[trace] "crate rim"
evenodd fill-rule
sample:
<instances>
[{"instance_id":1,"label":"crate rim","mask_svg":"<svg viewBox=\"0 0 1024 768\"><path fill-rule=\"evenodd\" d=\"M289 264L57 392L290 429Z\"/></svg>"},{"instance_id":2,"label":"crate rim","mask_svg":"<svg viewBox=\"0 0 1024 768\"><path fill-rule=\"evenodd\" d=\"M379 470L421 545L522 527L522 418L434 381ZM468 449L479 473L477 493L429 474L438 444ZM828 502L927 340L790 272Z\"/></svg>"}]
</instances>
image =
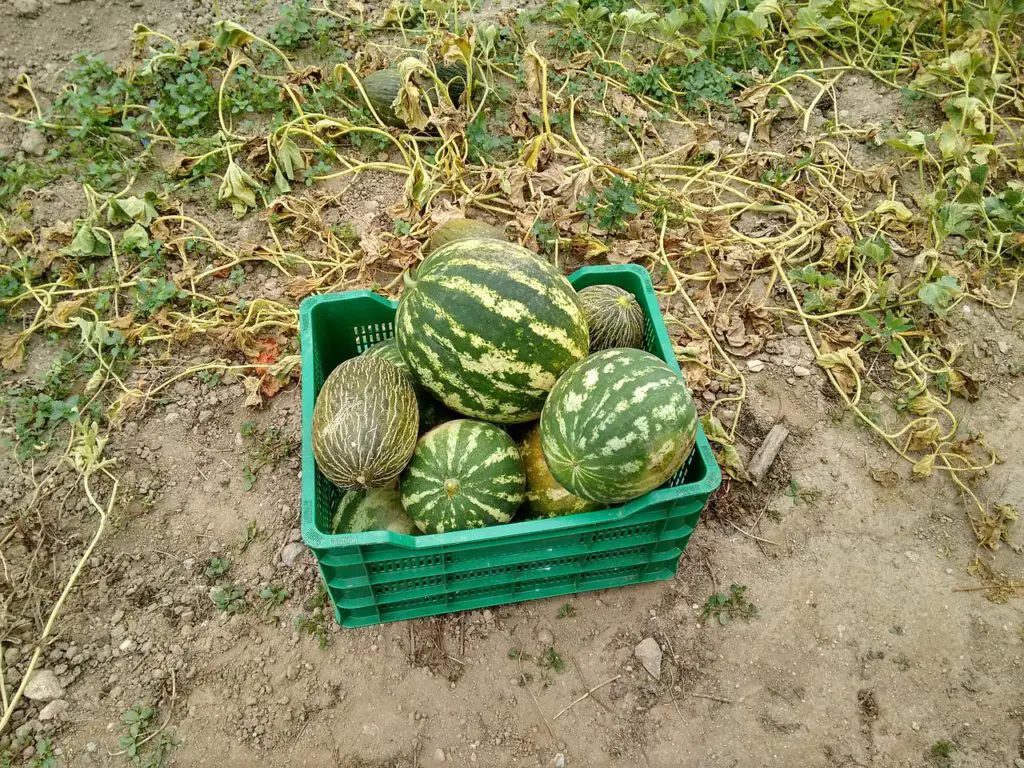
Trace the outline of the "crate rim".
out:
<instances>
[{"instance_id":1,"label":"crate rim","mask_svg":"<svg viewBox=\"0 0 1024 768\"><path fill-rule=\"evenodd\" d=\"M666 502L684 503L689 499L706 497L715 491L721 483L721 472L699 420L694 450L699 453L705 468L703 476L697 481L678 486L657 489L617 507L547 519L524 520L503 525L435 534L412 535L386 531L370 531L351 534L324 534L317 528L313 510L316 469L311 447L307 445L312 427L311 409L302 409L301 492L301 534L306 545L315 551L386 544L408 550L435 550L441 546L458 545L509 536L569 530L623 520L651 505ZM299 308L301 349L306 350L312 347L311 314L318 304L357 299L370 299L384 307L395 309L398 303L368 289L322 294L303 298ZM656 294L648 271L637 264L620 265L592 265L579 268L568 276L570 282L587 275L616 274L632 274L640 279L647 305ZM313 376L303 375L301 381L303 402L315 402ZM663 323L653 323L654 331L662 345L671 350L672 344ZM679 374L683 375L675 357L667 363ZM649 310L661 312L655 300Z\"/></svg>"}]
</instances>

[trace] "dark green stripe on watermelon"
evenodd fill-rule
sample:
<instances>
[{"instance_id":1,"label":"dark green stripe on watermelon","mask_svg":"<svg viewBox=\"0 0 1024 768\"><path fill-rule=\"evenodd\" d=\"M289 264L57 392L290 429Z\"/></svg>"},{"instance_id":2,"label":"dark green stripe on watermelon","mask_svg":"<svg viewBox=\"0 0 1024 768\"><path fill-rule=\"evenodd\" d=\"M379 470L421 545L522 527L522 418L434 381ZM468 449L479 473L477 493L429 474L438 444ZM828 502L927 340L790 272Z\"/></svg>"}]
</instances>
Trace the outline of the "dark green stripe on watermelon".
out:
<instances>
[{"instance_id":1,"label":"dark green stripe on watermelon","mask_svg":"<svg viewBox=\"0 0 1024 768\"><path fill-rule=\"evenodd\" d=\"M363 355L369 357L379 357L391 363L408 376L415 390L419 411L419 432L423 433L447 421L457 418L456 414L437 400L426 390L416 382L412 372L402 357L397 345L397 340L392 338L376 343L364 351Z\"/></svg>"},{"instance_id":2,"label":"dark green stripe on watermelon","mask_svg":"<svg viewBox=\"0 0 1024 768\"><path fill-rule=\"evenodd\" d=\"M400 301L396 317L396 332L400 351L419 382L450 407L463 414L501 423L525 422L536 418L559 375L588 352L588 333L579 300L568 281L550 264L518 245L490 240L467 239L451 242L434 252L420 265Z\"/></svg>"},{"instance_id":3,"label":"dark green stripe on watermelon","mask_svg":"<svg viewBox=\"0 0 1024 768\"><path fill-rule=\"evenodd\" d=\"M525 481L518 449L510 437L498 426L477 421L461 419L441 425L420 438L412 458L402 475L401 492L403 505L418 528L426 534L476 528L509 522L524 499Z\"/></svg>"},{"instance_id":4,"label":"dark green stripe on watermelon","mask_svg":"<svg viewBox=\"0 0 1024 768\"><path fill-rule=\"evenodd\" d=\"M527 483L526 499L524 503L524 508L527 514L533 517L549 518L596 510L602 507L600 503L582 499L564 488L553 476L545 461L541 447L539 424L535 424L527 433L520 444L522 460Z\"/></svg>"},{"instance_id":5,"label":"dark green stripe on watermelon","mask_svg":"<svg viewBox=\"0 0 1024 768\"><path fill-rule=\"evenodd\" d=\"M350 491L344 494L338 505L332 520L332 532L336 534L346 534L374 530L385 530L412 535L415 531L415 526L402 505L400 492L393 488L378 488L365 491Z\"/></svg>"},{"instance_id":6,"label":"dark green stripe on watermelon","mask_svg":"<svg viewBox=\"0 0 1024 768\"><path fill-rule=\"evenodd\" d=\"M643 495L664 483L682 466L694 446L697 424L696 411L686 383L663 361L644 350L614 349L595 353L570 369L559 379L544 408L540 423L542 452L554 477L570 491L583 498L606 503L622 502Z\"/></svg>"}]
</instances>

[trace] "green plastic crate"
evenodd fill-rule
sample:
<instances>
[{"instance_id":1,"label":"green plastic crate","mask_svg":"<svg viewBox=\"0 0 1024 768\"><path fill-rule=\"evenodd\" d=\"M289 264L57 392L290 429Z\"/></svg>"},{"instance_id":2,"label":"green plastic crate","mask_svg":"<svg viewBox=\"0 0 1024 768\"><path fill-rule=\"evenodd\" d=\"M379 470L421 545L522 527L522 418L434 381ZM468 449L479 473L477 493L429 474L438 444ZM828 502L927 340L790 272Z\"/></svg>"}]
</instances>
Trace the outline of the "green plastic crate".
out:
<instances>
[{"instance_id":1,"label":"green plastic crate","mask_svg":"<svg viewBox=\"0 0 1024 768\"><path fill-rule=\"evenodd\" d=\"M300 307L302 371L302 536L316 557L339 623L349 628L670 578L708 499L720 484L721 475L703 431L698 431L695 449L686 466L662 487L622 506L547 520L531 520L467 531L417 536L384 531L331 535L332 515L341 494L315 467L311 439L313 404L327 374L340 363L392 335L396 303L365 290L305 298ZM611 283L634 293L646 315L646 348L679 370L648 273L636 265L583 267L568 278L575 287Z\"/></svg>"}]
</instances>

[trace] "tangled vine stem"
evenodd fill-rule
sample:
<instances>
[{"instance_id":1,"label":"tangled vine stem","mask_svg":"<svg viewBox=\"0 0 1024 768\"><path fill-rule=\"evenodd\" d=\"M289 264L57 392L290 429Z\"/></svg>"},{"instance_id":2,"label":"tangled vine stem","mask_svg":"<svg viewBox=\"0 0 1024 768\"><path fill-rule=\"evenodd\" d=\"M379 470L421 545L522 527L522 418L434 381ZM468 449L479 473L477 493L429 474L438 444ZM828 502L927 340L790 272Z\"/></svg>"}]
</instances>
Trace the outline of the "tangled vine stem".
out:
<instances>
[{"instance_id":1,"label":"tangled vine stem","mask_svg":"<svg viewBox=\"0 0 1024 768\"><path fill-rule=\"evenodd\" d=\"M102 454L107 440L99 436L97 424L81 422L76 427L74 440L69 452L65 457L79 473L84 492L90 504L99 516L99 523L88 545L80 557L51 610L41 633L36 640L34 649L19 686L8 701L5 688L3 713L0 719L0 733L4 732L21 700L42 655L48 640L53 633L66 601L86 566L97 544L102 537L109 517L116 501L119 481L108 469L114 462L110 459L103 459ZM91 483L92 476L97 473L102 473L113 483L105 506L98 500ZM0 686L3 686L3 676L0 672Z\"/></svg>"},{"instance_id":2,"label":"tangled vine stem","mask_svg":"<svg viewBox=\"0 0 1024 768\"><path fill-rule=\"evenodd\" d=\"M941 316L968 300L1001 310L1014 304L1023 275L1020 235L983 206L967 236L950 228L949 211L962 215L972 194L995 196L1020 174L1021 29L971 1L957 5L985 22L971 29L949 9L915 10L941 26L896 25L886 32L844 7L817 31L791 13L770 14L763 37L730 39L717 22L708 35L630 16L586 22L567 3L545 8L548 24L582 44L557 60L538 49L515 23L487 45L484 22L469 35L454 1L418 16L410 7L385 20L341 11L325 0L321 12L364 46L354 58L323 72L268 39L221 20L219 47L188 44L142 26L136 35L143 57L126 69L108 102L91 110L73 109L74 96L94 97L83 80L46 109L29 77L20 76L4 119L64 138L69 154L82 150L119 158L125 183L83 184L86 212L71 235L25 228L19 215L0 216L1 276L19 288L0 303L21 325L0 338L0 356L7 368L17 368L30 342L44 332L78 332L83 353L95 361L82 410L105 423L141 409L173 383L198 374L240 375L253 402L268 377L287 381L297 362L291 348L270 364L259 360L268 345L287 345L298 329L293 302L262 297L243 302L224 281L256 264L275 272L290 300L313 293L374 286L390 294L420 256L420 242L437 222L456 212L483 211L501 218L520 242L547 248L560 265L601 257L645 263L653 273L687 369L731 388L708 407L711 427L728 408L732 419L711 437L723 451L735 441L749 385L722 328L760 313L799 325L831 387L854 415L919 474L946 473L969 503L968 517L980 541L985 505L969 483L999 459L983 442L959 443L953 384L965 385L955 349L942 342ZM840 110L845 79L859 72L925 100L948 118L939 130L886 136L879 125L847 126ZM713 95L701 101L673 70L699 49L712 69L727 47L744 65L744 85L729 104L747 130L738 152L709 129ZM388 174L405 184L397 215L405 233L347 233L330 216L354 181L369 173ZM396 129L387 124L357 73L411 56L421 61L407 73L420 79L425 131ZM156 95L132 98L193 59L201 63L212 95L205 121L186 129ZM257 210L268 235L259 243L232 244L182 194L205 179L217 178L219 199L243 214ZM871 413L862 396L876 367L891 359L891 386L906 409L883 418ZM223 343L224 355L188 366L173 362L183 343L198 336ZM256 118L235 118L240 93L270 85L278 99ZM430 61L462 61L468 98L456 104ZM141 203L138 179L156 164L167 165L166 197ZM158 258L124 244L129 222L160 243ZM882 166L855 161L854 147L886 145L894 156ZM608 189L624 192L641 214L613 215ZM145 356L130 366L108 348L114 335ZM881 332L861 320L891 311L908 322ZM497 109L509 133L490 150L478 135L495 127ZM771 133L785 119L794 149L780 153ZM394 43L368 41L371 26L397 33ZM52 254L58 269L37 268L38 254ZM5 725L24 685L11 700L4 689ZM107 464L82 476L86 495L98 510L88 478ZM912 270L897 269L898 256L916 256ZM949 293L939 302L930 294L944 279ZM49 637L57 614L51 614L38 643ZM952 233L962 237L960 253L949 246ZM54 606L58 613L79 570ZM311 183L310 195L291 189ZM757 51L757 71L746 64Z\"/></svg>"}]
</instances>

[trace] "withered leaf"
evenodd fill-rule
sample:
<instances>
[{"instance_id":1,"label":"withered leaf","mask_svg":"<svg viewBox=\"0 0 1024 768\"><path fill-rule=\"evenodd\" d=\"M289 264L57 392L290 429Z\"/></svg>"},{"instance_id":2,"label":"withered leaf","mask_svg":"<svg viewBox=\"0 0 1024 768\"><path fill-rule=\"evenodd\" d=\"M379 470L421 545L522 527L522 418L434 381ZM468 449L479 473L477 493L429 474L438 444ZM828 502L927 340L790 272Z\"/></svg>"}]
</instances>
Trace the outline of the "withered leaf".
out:
<instances>
[{"instance_id":1,"label":"withered leaf","mask_svg":"<svg viewBox=\"0 0 1024 768\"><path fill-rule=\"evenodd\" d=\"M883 469L871 468L870 471L871 478L881 485L889 488L897 486L901 479L898 473L891 469Z\"/></svg>"},{"instance_id":2,"label":"withered leaf","mask_svg":"<svg viewBox=\"0 0 1024 768\"><path fill-rule=\"evenodd\" d=\"M542 95L542 89L546 76L546 60L537 52L535 43L531 42L524 53L523 66L527 91L534 100L539 101Z\"/></svg>"}]
</instances>

